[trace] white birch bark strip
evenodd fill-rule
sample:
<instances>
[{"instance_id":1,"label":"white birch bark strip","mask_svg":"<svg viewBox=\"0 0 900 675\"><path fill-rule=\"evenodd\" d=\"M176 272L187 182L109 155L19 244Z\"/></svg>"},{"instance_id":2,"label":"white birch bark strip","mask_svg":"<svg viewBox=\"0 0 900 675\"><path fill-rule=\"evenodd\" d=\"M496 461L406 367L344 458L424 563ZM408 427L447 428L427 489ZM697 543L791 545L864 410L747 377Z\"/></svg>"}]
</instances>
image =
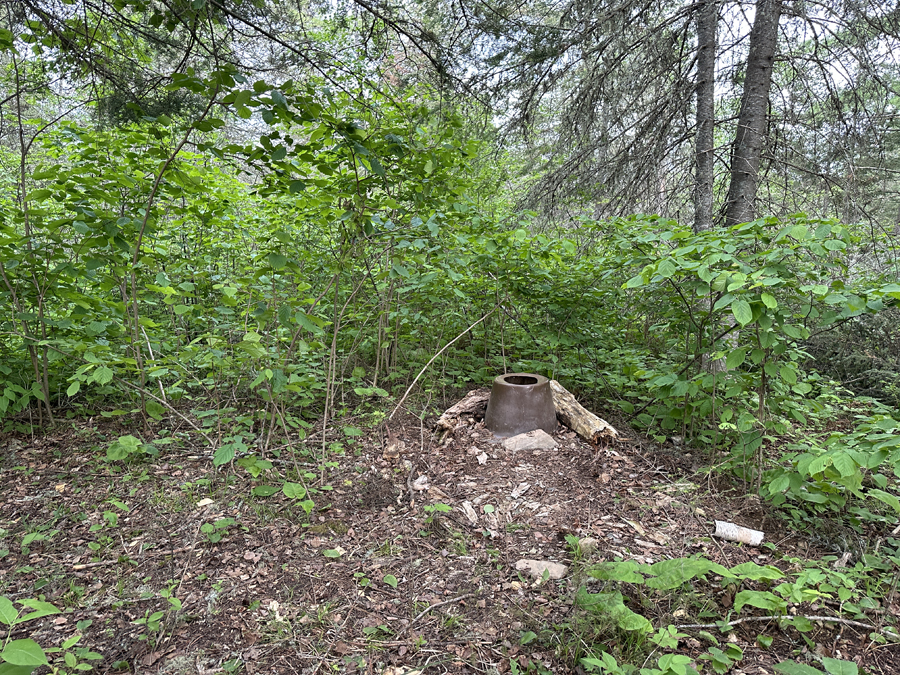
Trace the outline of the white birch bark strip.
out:
<instances>
[{"instance_id":1,"label":"white birch bark strip","mask_svg":"<svg viewBox=\"0 0 900 675\"><path fill-rule=\"evenodd\" d=\"M716 528L714 536L727 540L747 544L754 547L758 546L762 543L764 536L764 532L739 526L729 522L716 520L715 522Z\"/></svg>"}]
</instances>

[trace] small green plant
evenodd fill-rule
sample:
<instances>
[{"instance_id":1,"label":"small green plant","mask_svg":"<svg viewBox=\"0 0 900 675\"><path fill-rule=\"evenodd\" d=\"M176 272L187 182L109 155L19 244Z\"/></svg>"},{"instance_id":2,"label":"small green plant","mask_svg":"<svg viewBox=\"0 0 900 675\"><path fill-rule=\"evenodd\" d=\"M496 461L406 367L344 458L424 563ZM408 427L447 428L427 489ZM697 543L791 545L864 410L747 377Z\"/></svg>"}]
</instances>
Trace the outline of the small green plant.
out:
<instances>
[{"instance_id":1,"label":"small green plant","mask_svg":"<svg viewBox=\"0 0 900 675\"><path fill-rule=\"evenodd\" d=\"M46 541L58 534L59 530L49 530L45 525L44 527L40 527L35 531L29 533L24 536L21 545L21 547L23 554L28 554L32 544Z\"/></svg>"},{"instance_id":2,"label":"small green plant","mask_svg":"<svg viewBox=\"0 0 900 675\"><path fill-rule=\"evenodd\" d=\"M145 616L132 622L134 625L145 626L148 632L138 636L138 640L149 640L156 641L156 634L161 633L165 619L171 611L179 612L183 606L181 600L174 596L173 592L178 586L178 582L171 582L168 587L160 590L157 594L166 600L169 606L166 610L150 611L145 612Z\"/></svg>"},{"instance_id":3,"label":"small green plant","mask_svg":"<svg viewBox=\"0 0 900 675\"><path fill-rule=\"evenodd\" d=\"M702 660L709 661L710 665L714 671L720 675L723 675L731 670L735 664L742 660L743 656L743 650L735 644L726 644L724 650L717 647L711 647L707 652L698 657Z\"/></svg>"},{"instance_id":4,"label":"small green plant","mask_svg":"<svg viewBox=\"0 0 900 675\"><path fill-rule=\"evenodd\" d=\"M565 534L565 540L572 553L575 560L580 560L583 556L583 552L580 544L580 540L577 536L570 534Z\"/></svg>"},{"instance_id":5,"label":"small green plant","mask_svg":"<svg viewBox=\"0 0 900 675\"><path fill-rule=\"evenodd\" d=\"M264 473L273 469L273 464L271 461L262 459L253 454L248 456L239 458L237 462L238 466L243 468L255 479Z\"/></svg>"},{"instance_id":6,"label":"small green plant","mask_svg":"<svg viewBox=\"0 0 900 675\"><path fill-rule=\"evenodd\" d=\"M368 639L376 641L386 640L393 635L393 631L386 625L382 624L383 625L364 627L362 630L364 634Z\"/></svg>"},{"instance_id":7,"label":"small green plant","mask_svg":"<svg viewBox=\"0 0 900 675\"><path fill-rule=\"evenodd\" d=\"M513 675L552 675L552 671L548 670L542 663L533 661L523 656L510 659L510 673Z\"/></svg>"},{"instance_id":8,"label":"small green plant","mask_svg":"<svg viewBox=\"0 0 900 675\"><path fill-rule=\"evenodd\" d=\"M657 645L662 649L675 649L678 645L680 639L688 637L688 635L680 632L675 626L670 625L664 628L660 628L655 634L650 637L650 641Z\"/></svg>"},{"instance_id":9,"label":"small green plant","mask_svg":"<svg viewBox=\"0 0 900 675\"><path fill-rule=\"evenodd\" d=\"M47 616L60 613L58 609L50 603L32 598L16 601L20 609L7 597L0 595L0 622L7 627L7 634L0 644L0 672L4 675L29 675L40 667L49 667L51 675L67 675L71 673L92 670L92 666L87 661L102 660L102 656L86 648L75 648L81 638L81 634L76 634L65 640L58 648L43 648L36 642L29 638L11 640L12 629L20 624ZM81 630L91 624L79 622L76 627ZM48 653L55 656L52 662L48 659Z\"/></svg>"},{"instance_id":10,"label":"small green plant","mask_svg":"<svg viewBox=\"0 0 900 675\"><path fill-rule=\"evenodd\" d=\"M640 675L699 675L689 656L668 653L661 656L657 659L657 667L641 668ZM598 673L605 675L632 675L638 672L638 667L628 664L620 664L613 656L603 651L598 657L583 657L580 662L587 672Z\"/></svg>"},{"instance_id":11,"label":"small green plant","mask_svg":"<svg viewBox=\"0 0 900 675\"><path fill-rule=\"evenodd\" d=\"M282 487L282 491L285 497L295 501L304 511L308 516L312 511L315 506L314 501L308 498L309 491L304 485L297 483L285 481ZM315 474L307 473L303 477L308 479L315 478Z\"/></svg>"},{"instance_id":12,"label":"small green plant","mask_svg":"<svg viewBox=\"0 0 900 675\"><path fill-rule=\"evenodd\" d=\"M128 460L143 454L154 457L159 454L158 450L153 444L144 442L132 435L126 435L118 438L107 447L106 453L106 457L108 461Z\"/></svg>"},{"instance_id":13,"label":"small green plant","mask_svg":"<svg viewBox=\"0 0 900 675\"><path fill-rule=\"evenodd\" d=\"M432 524L439 513L447 513L452 511L452 507L444 503L437 503L423 506L423 509L427 515L424 521L428 524Z\"/></svg>"},{"instance_id":14,"label":"small green plant","mask_svg":"<svg viewBox=\"0 0 900 675\"><path fill-rule=\"evenodd\" d=\"M235 524L235 519L230 517L219 519L212 523L204 523L199 530L206 536L208 542L214 544L219 542L227 532L228 528Z\"/></svg>"}]
</instances>

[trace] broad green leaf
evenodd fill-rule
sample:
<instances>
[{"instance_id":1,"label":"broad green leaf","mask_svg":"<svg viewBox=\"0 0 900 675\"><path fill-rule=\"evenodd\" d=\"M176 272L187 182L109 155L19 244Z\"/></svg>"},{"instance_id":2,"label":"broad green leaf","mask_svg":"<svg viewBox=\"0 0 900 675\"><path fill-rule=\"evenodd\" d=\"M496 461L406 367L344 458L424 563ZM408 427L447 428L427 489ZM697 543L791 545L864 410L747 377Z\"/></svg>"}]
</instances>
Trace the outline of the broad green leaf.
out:
<instances>
[{"instance_id":1,"label":"broad green leaf","mask_svg":"<svg viewBox=\"0 0 900 675\"><path fill-rule=\"evenodd\" d=\"M790 486L790 476L786 473L777 477L769 483L768 487L769 495L771 496L784 491Z\"/></svg>"},{"instance_id":2,"label":"broad green leaf","mask_svg":"<svg viewBox=\"0 0 900 675\"><path fill-rule=\"evenodd\" d=\"M107 384L113 380L113 371L106 366L101 366L96 369L92 375L92 379L100 385Z\"/></svg>"},{"instance_id":3,"label":"broad green leaf","mask_svg":"<svg viewBox=\"0 0 900 675\"><path fill-rule=\"evenodd\" d=\"M280 490L276 487L268 485L261 485L253 488L252 491L252 495L260 497L268 497L273 495Z\"/></svg>"},{"instance_id":4,"label":"broad green leaf","mask_svg":"<svg viewBox=\"0 0 900 675\"><path fill-rule=\"evenodd\" d=\"M738 298L731 304L732 313L735 319L743 326L751 322L752 318L752 312L749 303L742 298Z\"/></svg>"},{"instance_id":5,"label":"broad green leaf","mask_svg":"<svg viewBox=\"0 0 900 675\"><path fill-rule=\"evenodd\" d=\"M832 465L835 467L842 477L847 477L855 474L858 470L858 465L847 453L839 452L833 455Z\"/></svg>"},{"instance_id":6,"label":"broad green leaf","mask_svg":"<svg viewBox=\"0 0 900 675\"><path fill-rule=\"evenodd\" d=\"M620 628L630 631L636 631L646 633L652 632L653 627L649 620L625 606L622 594L618 592L608 593L589 593L582 587L576 594L576 601L578 605L597 614L608 616L616 622Z\"/></svg>"},{"instance_id":7,"label":"broad green leaf","mask_svg":"<svg viewBox=\"0 0 900 675\"><path fill-rule=\"evenodd\" d=\"M378 176L383 177L385 176L385 171L378 159L373 156L369 158L369 163L371 167L372 172Z\"/></svg>"},{"instance_id":8,"label":"broad green leaf","mask_svg":"<svg viewBox=\"0 0 900 675\"><path fill-rule=\"evenodd\" d=\"M288 260L286 256L273 252L268 255L268 261L271 267L276 271L280 270L284 268Z\"/></svg>"},{"instance_id":9,"label":"broad green leaf","mask_svg":"<svg viewBox=\"0 0 900 675\"><path fill-rule=\"evenodd\" d=\"M741 591L735 596L734 605L734 611L739 613L744 606L748 605L768 611L779 613L783 613L786 609L786 602L782 599L770 592L766 591Z\"/></svg>"},{"instance_id":10,"label":"broad green leaf","mask_svg":"<svg viewBox=\"0 0 900 675\"><path fill-rule=\"evenodd\" d=\"M47 616L53 615L61 613L59 609L52 604L45 601L32 598L28 598L20 602L25 607L35 610L19 618L15 623L17 624L22 623Z\"/></svg>"},{"instance_id":11,"label":"broad green leaf","mask_svg":"<svg viewBox=\"0 0 900 675\"><path fill-rule=\"evenodd\" d=\"M32 202L37 202L44 201L52 195L52 191L48 189L36 189L29 193L27 199Z\"/></svg>"},{"instance_id":12,"label":"broad green leaf","mask_svg":"<svg viewBox=\"0 0 900 675\"><path fill-rule=\"evenodd\" d=\"M12 626L18 615L18 613L13 604L6 596L0 596L0 622L8 626Z\"/></svg>"},{"instance_id":13,"label":"broad green leaf","mask_svg":"<svg viewBox=\"0 0 900 675\"><path fill-rule=\"evenodd\" d=\"M217 467L227 463L233 460L235 456L235 449L233 445L229 443L216 449L213 459L213 465Z\"/></svg>"},{"instance_id":14,"label":"broad green leaf","mask_svg":"<svg viewBox=\"0 0 900 675\"><path fill-rule=\"evenodd\" d=\"M20 666L0 661L0 675L30 675L35 670L35 666ZM0 653L0 660L2 660L2 653Z\"/></svg>"},{"instance_id":15,"label":"broad green leaf","mask_svg":"<svg viewBox=\"0 0 900 675\"><path fill-rule=\"evenodd\" d=\"M664 560L650 566L647 572L652 575L645 583L649 587L664 590L676 588L697 577L711 572L725 576L730 576L729 571L722 566L710 561L699 558L679 558L670 560Z\"/></svg>"},{"instance_id":16,"label":"broad green leaf","mask_svg":"<svg viewBox=\"0 0 900 675\"><path fill-rule=\"evenodd\" d=\"M279 90L276 89L271 91L271 97L272 101L277 107L286 109L288 107L286 99L283 93Z\"/></svg>"},{"instance_id":17,"label":"broad green leaf","mask_svg":"<svg viewBox=\"0 0 900 675\"><path fill-rule=\"evenodd\" d=\"M726 369L734 369L740 366L744 363L747 354L749 350L749 347L744 347L731 351L726 358Z\"/></svg>"},{"instance_id":18,"label":"broad green leaf","mask_svg":"<svg viewBox=\"0 0 900 675\"><path fill-rule=\"evenodd\" d=\"M822 657L822 664L830 675L858 675L859 668L854 662L826 657Z\"/></svg>"},{"instance_id":19,"label":"broad green leaf","mask_svg":"<svg viewBox=\"0 0 900 675\"><path fill-rule=\"evenodd\" d=\"M396 589L398 584L398 580L395 576L391 574L386 574L383 578L384 583Z\"/></svg>"},{"instance_id":20,"label":"broad green leaf","mask_svg":"<svg viewBox=\"0 0 900 675\"><path fill-rule=\"evenodd\" d=\"M638 573L639 564L631 560L619 562L609 562L599 563L587 570L588 575L594 578L602 580L617 581L629 583L643 583L644 577Z\"/></svg>"},{"instance_id":21,"label":"broad green leaf","mask_svg":"<svg viewBox=\"0 0 900 675\"><path fill-rule=\"evenodd\" d=\"M301 311L295 313L294 319L304 328L315 334L319 334L323 333L323 329L312 322L307 314Z\"/></svg>"},{"instance_id":22,"label":"broad green leaf","mask_svg":"<svg viewBox=\"0 0 900 675\"><path fill-rule=\"evenodd\" d=\"M894 495L879 489L870 489L868 492L869 495L881 501L897 511L900 512L900 500Z\"/></svg>"},{"instance_id":23,"label":"broad green leaf","mask_svg":"<svg viewBox=\"0 0 900 675\"><path fill-rule=\"evenodd\" d=\"M789 366L785 365L780 368L779 372L782 380L791 385L797 384L797 374L795 370Z\"/></svg>"},{"instance_id":24,"label":"broad green leaf","mask_svg":"<svg viewBox=\"0 0 900 675\"><path fill-rule=\"evenodd\" d=\"M335 549L328 549L323 551L323 556L330 558L338 558L341 556L341 552Z\"/></svg>"},{"instance_id":25,"label":"broad green leaf","mask_svg":"<svg viewBox=\"0 0 900 675\"><path fill-rule=\"evenodd\" d=\"M145 410L150 417L158 421L162 420L164 414L166 409L162 404L152 399L148 399L145 406Z\"/></svg>"},{"instance_id":26,"label":"broad green leaf","mask_svg":"<svg viewBox=\"0 0 900 675\"><path fill-rule=\"evenodd\" d=\"M66 393L69 397L73 396L79 392L81 387L80 381L76 380L71 383L67 389Z\"/></svg>"},{"instance_id":27,"label":"broad green leaf","mask_svg":"<svg viewBox=\"0 0 900 675\"><path fill-rule=\"evenodd\" d=\"M721 297L717 300L713 307L713 311L717 311L722 308L729 305L734 300L734 296L730 293L726 293Z\"/></svg>"},{"instance_id":28,"label":"broad green leaf","mask_svg":"<svg viewBox=\"0 0 900 675\"><path fill-rule=\"evenodd\" d=\"M30 666L34 667L44 665L49 665L45 654L43 650L34 640L28 639L11 640L2 652L0 652L0 659L13 665L22 666Z\"/></svg>"},{"instance_id":29,"label":"broad green leaf","mask_svg":"<svg viewBox=\"0 0 900 675\"><path fill-rule=\"evenodd\" d=\"M792 338L797 339L802 339L802 334L798 327L788 324L782 325L782 331L787 335Z\"/></svg>"},{"instance_id":30,"label":"broad green leaf","mask_svg":"<svg viewBox=\"0 0 900 675\"><path fill-rule=\"evenodd\" d=\"M731 573L736 576L756 581L763 579L776 580L783 577L783 573L778 569L772 566L761 566L752 562L747 562L738 565L730 569Z\"/></svg>"},{"instance_id":31,"label":"broad green leaf","mask_svg":"<svg viewBox=\"0 0 900 675\"><path fill-rule=\"evenodd\" d=\"M665 259L658 264L657 273L664 278L669 278L674 275L677 270L677 268L675 264L669 260Z\"/></svg>"},{"instance_id":32,"label":"broad green leaf","mask_svg":"<svg viewBox=\"0 0 900 675\"><path fill-rule=\"evenodd\" d=\"M289 482L285 482L282 488L282 491L285 496L291 499L302 499L306 496L307 492L306 488L300 484Z\"/></svg>"},{"instance_id":33,"label":"broad green leaf","mask_svg":"<svg viewBox=\"0 0 900 675\"><path fill-rule=\"evenodd\" d=\"M772 309L777 309L778 303L775 297L768 293L762 293L760 297L763 303L767 308Z\"/></svg>"},{"instance_id":34,"label":"broad green leaf","mask_svg":"<svg viewBox=\"0 0 900 675\"><path fill-rule=\"evenodd\" d=\"M808 228L802 225L797 225L792 227L789 235L798 240L805 240L808 236Z\"/></svg>"},{"instance_id":35,"label":"broad green leaf","mask_svg":"<svg viewBox=\"0 0 900 675\"><path fill-rule=\"evenodd\" d=\"M774 669L782 675L823 675L825 674L821 671L805 664L801 664L792 660L788 660L775 665Z\"/></svg>"},{"instance_id":36,"label":"broad green leaf","mask_svg":"<svg viewBox=\"0 0 900 675\"><path fill-rule=\"evenodd\" d=\"M520 637L520 641L519 641L521 645L526 645L532 642L537 638L537 634L532 631L527 631L522 633Z\"/></svg>"},{"instance_id":37,"label":"broad green leaf","mask_svg":"<svg viewBox=\"0 0 900 675\"><path fill-rule=\"evenodd\" d=\"M832 455L821 455L814 458L807 464L806 471L810 477L820 473L826 468L831 465L832 459Z\"/></svg>"}]
</instances>

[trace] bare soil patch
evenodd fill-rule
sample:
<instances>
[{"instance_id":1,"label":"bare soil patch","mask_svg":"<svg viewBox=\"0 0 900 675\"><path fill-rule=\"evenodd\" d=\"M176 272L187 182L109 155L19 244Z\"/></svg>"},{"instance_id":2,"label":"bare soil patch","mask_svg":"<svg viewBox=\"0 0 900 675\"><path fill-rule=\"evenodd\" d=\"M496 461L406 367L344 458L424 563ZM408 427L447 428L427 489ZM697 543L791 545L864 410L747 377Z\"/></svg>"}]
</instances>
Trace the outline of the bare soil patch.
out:
<instances>
[{"instance_id":1,"label":"bare soil patch","mask_svg":"<svg viewBox=\"0 0 900 675\"><path fill-rule=\"evenodd\" d=\"M77 427L36 438L9 436L0 440L0 593L14 600L42 595L64 613L15 628L13 638L28 637L54 647L81 627L82 641L104 656L98 672L173 673L284 673L433 673L580 672L574 656L599 643L612 653L628 653L627 635L597 624L573 600L579 585L598 586L583 570L592 561L623 559L645 562L701 554L728 567L747 561L785 566L782 555L801 558L829 552L788 531L761 502L734 489L713 488L695 469L700 462L681 449L653 444L625 431L622 442L596 452L563 427L556 435L559 449L511 454L479 422L459 430L444 445L434 440L428 422L409 416L392 427L399 444L396 459L384 459L385 440L376 434L349 440L338 432L330 440L344 444L320 462L321 436L309 442L304 457L268 456L281 476L312 472L315 508L310 514L280 492L264 499L250 493L254 486L277 483L236 468L214 471L208 449L166 450L155 461L103 462L104 443L125 430ZM628 594L629 606L660 626L710 621L727 616L735 590L704 582L691 589L659 595ZM805 636L822 655L853 660L872 673L900 673L900 646L873 644L864 628L823 623ZM732 672L747 675L774 673L773 665L788 657L804 661L811 646L799 633L756 622L740 626L731 634L746 656ZM777 549L754 549L712 539L714 517L764 530ZM522 557L568 564L566 578L541 582L520 574L514 566ZM597 538L599 546L588 560L577 557L565 536ZM693 636L681 644L680 651L695 658L710 645ZM164 611L158 631L133 622ZM768 650L756 644L760 632L775 638ZM160 591L182 600L176 612Z\"/></svg>"}]
</instances>

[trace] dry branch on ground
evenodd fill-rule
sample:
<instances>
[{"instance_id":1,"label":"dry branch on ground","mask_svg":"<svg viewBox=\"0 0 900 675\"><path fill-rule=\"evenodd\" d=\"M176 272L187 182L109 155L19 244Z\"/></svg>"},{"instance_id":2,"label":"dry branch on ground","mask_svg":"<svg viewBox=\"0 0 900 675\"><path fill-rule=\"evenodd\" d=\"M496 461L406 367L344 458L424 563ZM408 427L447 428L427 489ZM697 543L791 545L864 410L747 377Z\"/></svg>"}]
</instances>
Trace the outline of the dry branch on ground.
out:
<instances>
[{"instance_id":1,"label":"dry branch on ground","mask_svg":"<svg viewBox=\"0 0 900 675\"><path fill-rule=\"evenodd\" d=\"M566 426L595 447L606 446L619 438L618 431L607 422L589 411L579 404L573 395L556 380L551 380L550 385L558 419Z\"/></svg>"}]
</instances>

